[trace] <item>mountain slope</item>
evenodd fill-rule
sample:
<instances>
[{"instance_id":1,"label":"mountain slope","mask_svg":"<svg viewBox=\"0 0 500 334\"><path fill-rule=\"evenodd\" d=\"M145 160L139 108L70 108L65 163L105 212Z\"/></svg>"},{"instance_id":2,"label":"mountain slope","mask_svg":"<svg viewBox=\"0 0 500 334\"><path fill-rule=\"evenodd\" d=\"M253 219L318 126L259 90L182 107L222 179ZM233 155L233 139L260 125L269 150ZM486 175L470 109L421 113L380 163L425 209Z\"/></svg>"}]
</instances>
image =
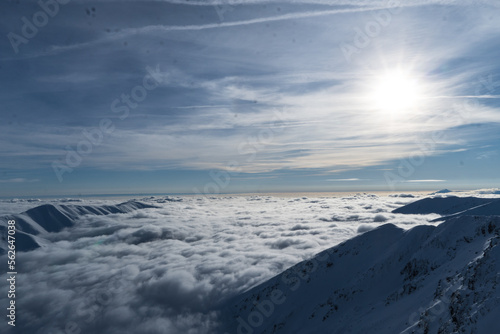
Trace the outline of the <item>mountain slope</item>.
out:
<instances>
[{"instance_id":1,"label":"mountain slope","mask_svg":"<svg viewBox=\"0 0 500 334\"><path fill-rule=\"evenodd\" d=\"M7 224L9 220L16 220L16 250L21 251L27 251L38 248L44 243L43 234L49 233L58 232L65 228L73 226L78 218L84 215L104 215L120 213L125 213L140 209L149 208L156 208L154 206L135 201L130 201L115 205L91 206L69 205L55 205L47 204L36 207L19 214L0 217L0 232L1 236L0 243L0 254L4 252L7 248L6 238Z\"/></svg>"},{"instance_id":2,"label":"mountain slope","mask_svg":"<svg viewBox=\"0 0 500 334\"><path fill-rule=\"evenodd\" d=\"M499 275L500 253L499 243L500 217L480 217L462 216L445 222L438 226L419 226L407 231L388 224L347 241L291 268L266 282L226 302L221 308L223 325L220 332L235 333L445 333L466 332L489 333L500 332L500 324L494 320L500 305Z\"/></svg>"},{"instance_id":3,"label":"mountain slope","mask_svg":"<svg viewBox=\"0 0 500 334\"><path fill-rule=\"evenodd\" d=\"M427 214L436 213L444 216L456 214L463 214L500 215L500 198L459 197L453 196L448 197L430 197L419 200L399 208L392 211L393 213L414 214ZM482 211L478 208L489 205L489 211ZM467 211L473 209L477 209L475 214Z\"/></svg>"}]
</instances>

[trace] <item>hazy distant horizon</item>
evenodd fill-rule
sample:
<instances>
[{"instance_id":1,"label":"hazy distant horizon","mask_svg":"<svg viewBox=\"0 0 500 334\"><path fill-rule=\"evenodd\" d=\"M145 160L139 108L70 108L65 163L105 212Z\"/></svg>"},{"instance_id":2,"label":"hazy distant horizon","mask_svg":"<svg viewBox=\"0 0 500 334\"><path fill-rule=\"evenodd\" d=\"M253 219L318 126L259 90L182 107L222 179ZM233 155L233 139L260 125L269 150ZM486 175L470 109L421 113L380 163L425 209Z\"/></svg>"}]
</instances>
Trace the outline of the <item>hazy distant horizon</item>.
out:
<instances>
[{"instance_id":1,"label":"hazy distant horizon","mask_svg":"<svg viewBox=\"0 0 500 334\"><path fill-rule=\"evenodd\" d=\"M390 191L384 190L327 191L295 191L273 192L247 192L207 194L185 193L124 193L102 194L66 194L44 195L0 197L1 200L18 199L62 199L67 198L96 199L103 198L120 200L133 199L140 199L140 197L212 197L245 196L264 196L292 198L305 196L313 198L324 197L331 197L335 198L339 197L350 196L358 194L372 194L382 196L404 194L420 196L430 195L445 189L411 190ZM469 192L470 191L483 189L482 187L477 189L466 189L452 190L453 193Z\"/></svg>"}]
</instances>

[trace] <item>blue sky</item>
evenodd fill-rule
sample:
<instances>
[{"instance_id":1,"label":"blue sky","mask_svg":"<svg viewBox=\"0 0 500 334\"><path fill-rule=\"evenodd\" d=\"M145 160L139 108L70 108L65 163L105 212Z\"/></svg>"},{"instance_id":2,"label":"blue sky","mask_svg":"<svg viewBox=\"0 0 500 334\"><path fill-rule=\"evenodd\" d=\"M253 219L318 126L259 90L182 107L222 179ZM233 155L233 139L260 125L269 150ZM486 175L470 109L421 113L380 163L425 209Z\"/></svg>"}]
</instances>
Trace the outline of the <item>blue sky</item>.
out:
<instances>
[{"instance_id":1,"label":"blue sky","mask_svg":"<svg viewBox=\"0 0 500 334\"><path fill-rule=\"evenodd\" d=\"M260 0L240 1L59 1L47 1L45 10L35 1L9 1L0 3L0 75L2 86L0 93L0 197L124 193L207 193L297 191L330 191L460 189L499 187L500 87L499 55L500 5L494 1L296 1L280 2ZM388 78L396 72L399 76L394 86Z\"/></svg>"}]
</instances>

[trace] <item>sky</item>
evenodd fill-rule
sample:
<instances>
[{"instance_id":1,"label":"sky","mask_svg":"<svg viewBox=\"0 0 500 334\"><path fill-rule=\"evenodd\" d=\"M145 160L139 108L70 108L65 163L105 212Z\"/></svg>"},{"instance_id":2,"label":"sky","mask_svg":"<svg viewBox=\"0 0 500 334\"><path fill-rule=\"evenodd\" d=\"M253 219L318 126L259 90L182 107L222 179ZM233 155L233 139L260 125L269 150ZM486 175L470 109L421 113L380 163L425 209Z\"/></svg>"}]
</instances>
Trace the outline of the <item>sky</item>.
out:
<instances>
[{"instance_id":1,"label":"sky","mask_svg":"<svg viewBox=\"0 0 500 334\"><path fill-rule=\"evenodd\" d=\"M260 0L70 1L66 0L18 1L0 3L0 197L156 193L188 193L207 194L241 192L326 191L386 191L499 187L500 101L499 51L500 5L495 1L410 0L406 1L274 1Z\"/></svg>"}]
</instances>

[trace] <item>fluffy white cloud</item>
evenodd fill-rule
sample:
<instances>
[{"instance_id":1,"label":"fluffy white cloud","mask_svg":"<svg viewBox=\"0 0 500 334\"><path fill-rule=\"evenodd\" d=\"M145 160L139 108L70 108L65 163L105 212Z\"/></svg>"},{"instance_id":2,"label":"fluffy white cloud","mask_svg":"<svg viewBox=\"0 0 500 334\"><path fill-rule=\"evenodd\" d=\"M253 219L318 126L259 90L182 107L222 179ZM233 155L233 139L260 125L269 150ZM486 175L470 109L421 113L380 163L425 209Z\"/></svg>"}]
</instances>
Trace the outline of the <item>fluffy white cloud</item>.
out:
<instances>
[{"instance_id":1,"label":"fluffy white cloud","mask_svg":"<svg viewBox=\"0 0 500 334\"><path fill-rule=\"evenodd\" d=\"M225 300L257 285L297 263L362 232L388 222L407 228L426 223L436 215L400 215L389 213L395 208L416 199L405 197L382 197L361 194L339 198L282 198L266 196L254 197L239 196L210 198L187 196L180 201L173 201L162 198L149 198L142 201L160 207L104 216L85 215L80 218L74 227L45 236L51 242L46 246L27 253L17 253L18 277L18 317L16 326L21 332L40 333L211 333L217 322L216 306ZM51 201L2 203L3 212L13 212L47 202L54 204L64 201ZM116 201L87 200L75 204L116 204ZM0 290L5 292L6 282L1 281ZM2 295L0 305L6 305L7 299Z\"/></svg>"}]
</instances>

